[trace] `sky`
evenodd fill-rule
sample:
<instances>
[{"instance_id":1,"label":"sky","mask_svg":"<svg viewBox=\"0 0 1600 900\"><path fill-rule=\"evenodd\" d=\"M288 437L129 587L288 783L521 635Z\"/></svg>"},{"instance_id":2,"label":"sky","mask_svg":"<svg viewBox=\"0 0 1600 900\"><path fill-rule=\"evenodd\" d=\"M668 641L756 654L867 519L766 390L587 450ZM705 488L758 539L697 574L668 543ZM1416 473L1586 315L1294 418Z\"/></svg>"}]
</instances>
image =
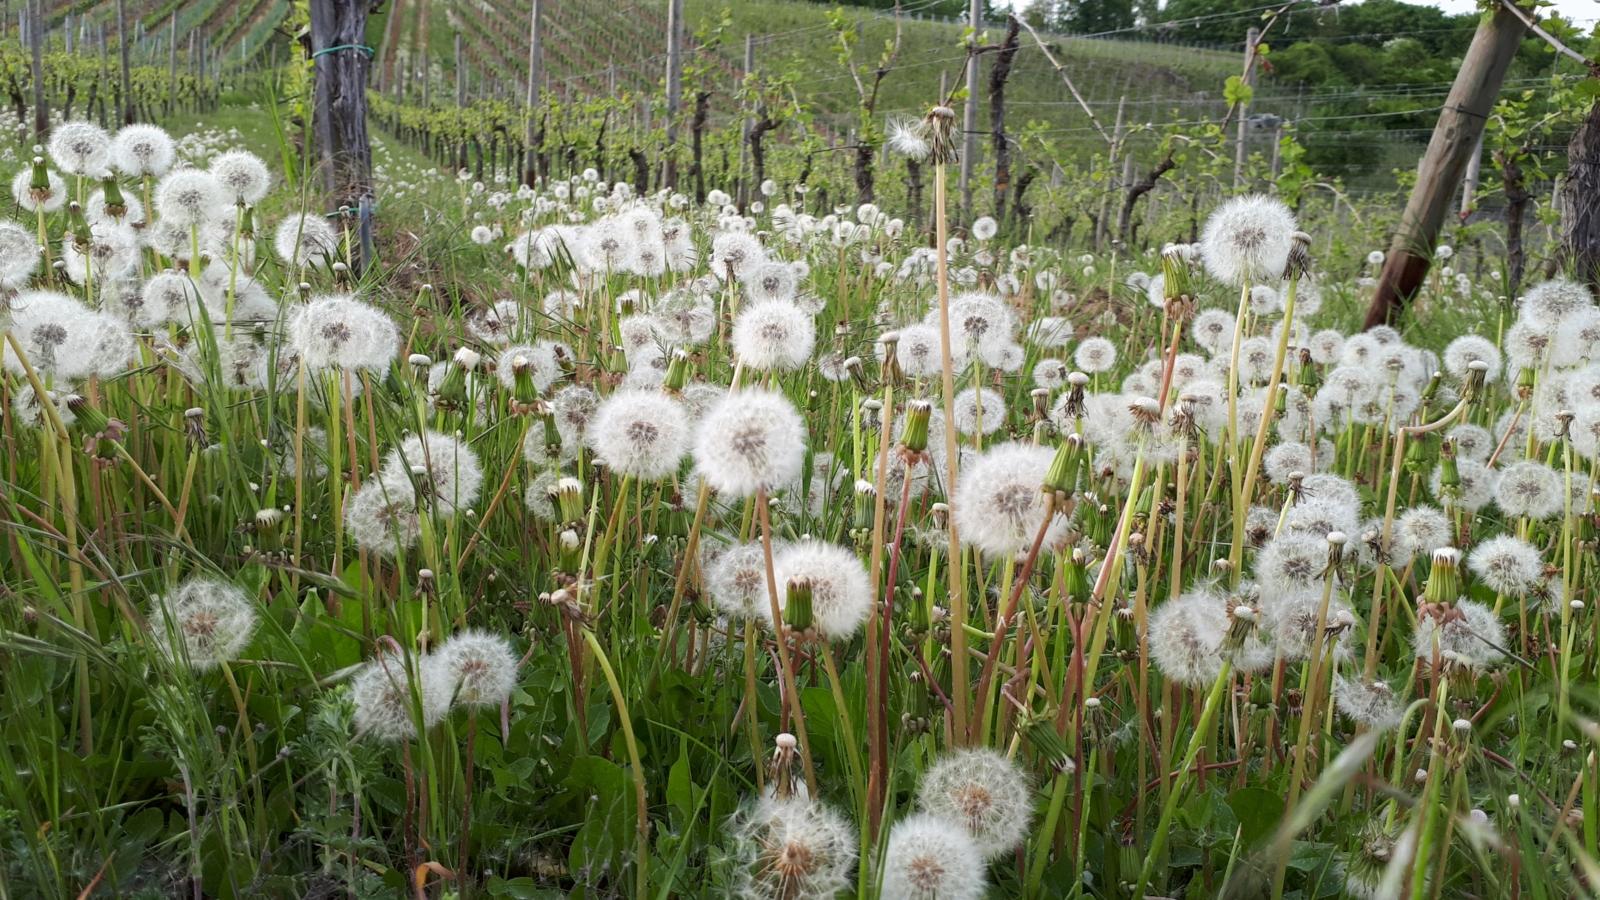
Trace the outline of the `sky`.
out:
<instances>
[{"instance_id":1,"label":"sky","mask_svg":"<svg viewBox=\"0 0 1600 900\"><path fill-rule=\"evenodd\" d=\"M1564 16L1580 24L1590 24L1600 17L1600 0L1555 0L1552 7ZM1473 12L1478 6L1476 0L1437 0L1425 4L1435 6L1451 13Z\"/></svg>"},{"instance_id":2,"label":"sky","mask_svg":"<svg viewBox=\"0 0 1600 900\"><path fill-rule=\"evenodd\" d=\"M1580 25L1589 25L1600 19L1600 0L1554 0L1552 8ZM1478 0L1411 0L1422 4L1434 6L1451 13L1466 13L1475 11L1478 7ZM999 0L998 5L1018 7L1026 5L1027 0Z\"/></svg>"}]
</instances>

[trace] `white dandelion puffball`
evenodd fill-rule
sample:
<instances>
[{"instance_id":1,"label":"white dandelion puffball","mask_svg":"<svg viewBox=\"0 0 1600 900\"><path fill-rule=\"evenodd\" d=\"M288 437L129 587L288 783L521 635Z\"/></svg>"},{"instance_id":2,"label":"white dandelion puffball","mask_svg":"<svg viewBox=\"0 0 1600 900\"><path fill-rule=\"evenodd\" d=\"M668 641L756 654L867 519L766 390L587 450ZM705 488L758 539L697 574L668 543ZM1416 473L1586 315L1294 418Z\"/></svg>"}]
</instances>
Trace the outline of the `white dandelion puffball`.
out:
<instances>
[{"instance_id":1,"label":"white dandelion puffball","mask_svg":"<svg viewBox=\"0 0 1600 900\"><path fill-rule=\"evenodd\" d=\"M793 301L799 288L800 276L795 267L787 263L775 260L769 260L761 264L750 268L742 279L746 291L752 302L777 301Z\"/></svg>"},{"instance_id":2,"label":"white dandelion puffball","mask_svg":"<svg viewBox=\"0 0 1600 900\"><path fill-rule=\"evenodd\" d=\"M1557 278L1539 283L1528 290L1519 301L1519 318L1542 329L1553 328L1562 324L1576 313L1593 307L1594 302L1587 287L1582 283L1563 278Z\"/></svg>"},{"instance_id":3,"label":"white dandelion puffball","mask_svg":"<svg viewBox=\"0 0 1600 900\"><path fill-rule=\"evenodd\" d=\"M803 579L811 585L814 628L827 640L847 640L860 628L869 615L873 602L873 590L865 568L856 554L846 547L809 538L789 545L774 558L774 572L781 600L786 593L786 586L792 581Z\"/></svg>"},{"instance_id":4,"label":"white dandelion puffball","mask_svg":"<svg viewBox=\"0 0 1600 900\"><path fill-rule=\"evenodd\" d=\"M750 496L759 490L785 485L798 480L803 470L806 446L806 425L791 402L780 393L763 389L748 389L728 394L713 406L700 421L693 451L697 471L718 494L730 497Z\"/></svg>"},{"instance_id":5,"label":"white dandelion puffball","mask_svg":"<svg viewBox=\"0 0 1600 900\"><path fill-rule=\"evenodd\" d=\"M1149 654L1163 675L1173 683L1200 688L1210 686L1220 672L1224 661L1223 644L1229 626L1227 606L1223 598L1212 590L1192 590L1156 607L1149 617Z\"/></svg>"},{"instance_id":6,"label":"white dandelion puffball","mask_svg":"<svg viewBox=\"0 0 1600 900\"><path fill-rule=\"evenodd\" d=\"M415 545L421 534L421 524L414 484L407 473L380 473L379 477L368 480L346 500L344 509L346 531L359 548L391 558ZM294 461L292 453L287 460L291 465Z\"/></svg>"},{"instance_id":7,"label":"white dandelion puffball","mask_svg":"<svg viewBox=\"0 0 1600 900\"><path fill-rule=\"evenodd\" d=\"M881 896L898 900L982 900L987 888L985 860L976 843L961 825L926 813L906 817L892 827L884 853Z\"/></svg>"},{"instance_id":8,"label":"white dandelion puffball","mask_svg":"<svg viewBox=\"0 0 1600 900\"><path fill-rule=\"evenodd\" d=\"M718 610L736 621L765 621L770 615L770 602L768 585L765 576L765 555L762 545L751 542L737 545L725 550L705 568L706 588Z\"/></svg>"},{"instance_id":9,"label":"white dandelion puffball","mask_svg":"<svg viewBox=\"0 0 1600 900\"><path fill-rule=\"evenodd\" d=\"M30 291L11 297L8 330L13 334L36 370L60 379L74 380L92 375L107 377L120 374L134 356L135 345L125 323L112 314L93 311L68 295L53 291ZM24 368L8 340L0 349L0 364L14 375L23 376Z\"/></svg>"},{"instance_id":10,"label":"white dandelion puffball","mask_svg":"<svg viewBox=\"0 0 1600 900\"><path fill-rule=\"evenodd\" d=\"M791 371L802 367L809 361L815 345L816 333L813 318L792 303L782 300L770 300L749 305L739 313L732 330L732 347L739 360L745 367L758 371L782 370Z\"/></svg>"},{"instance_id":11,"label":"white dandelion puffball","mask_svg":"<svg viewBox=\"0 0 1600 900\"><path fill-rule=\"evenodd\" d=\"M111 148L111 139L105 130L90 122L78 121L59 124L53 131L47 145L48 154L61 170L71 175L95 177L107 167Z\"/></svg>"},{"instance_id":12,"label":"white dandelion puffball","mask_svg":"<svg viewBox=\"0 0 1600 900\"><path fill-rule=\"evenodd\" d=\"M987 241L992 239L997 235L998 225L994 218L987 216L982 216L972 223L972 236L979 241Z\"/></svg>"},{"instance_id":13,"label":"white dandelion puffball","mask_svg":"<svg viewBox=\"0 0 1600 900\"><path fill-rule=\"evenodd\" d=\"M1108 371L1115 366L1117 355L1116 346L1108 339L1101 337L1091 337L1081 341L1074 354L1074 362L1078 369L1089 374L1096 374Z\"/></svg>"},{"instance_id":14,"label":"white dandelion puffball","mask_svg":"<svg viewBox=\"0 0 1600 900\"><path fill-rule=\"evenodd\" d=\"M160 177L170 169L176 158L176 149L174 141L166 131L155 125L133 124L122 127L112 140L111 161L117 170L126 175L137 177Z\"/></svg>"},{"instance_id":15,"label":"white dandelion puffball","mask_svg":"<svg viewBox=\"0 0 1600 900\"><path fill-rule=\"evenodd\" d=\"M1514 536L1502 534L1481 542L1472 549L1467 560L1468 568L1486 585L1497 593L1518 596L1524 595L1540 583L1543 573L1543 563L1538 550L1530 543Z\"/></svg>"},{"instance_id":16,"label":"white dandelion puffball","mask_svg":"<svg viewBox=\"0 0 1600 900\"><path fill-rule=\"evenodd\" d=\"M1491 384L1498 379L1502 369L1502 359L1499 349L1494 342L1480 336L1468 334L1458 337L1447 345L1443 354L1443 364L1446 371L1453 377L1463 381L1468 375L1470 365L1474 362L1482 362L1486 365L1485 380Z\"/></svg>"},{"instance_id":17,"label":"white dandelion puffball","mask_svg":"<svg viewBox=\"0 0 1600 900\"><path fill-rule=\"evenodd\" d=\"M371 737L384 742L400 742L412 740L419 736L413 688L420 699L420 717L423 731L440 722L448 712L453 687L442 667L430 664L426 658L414 658L409 661L393 656L381 655L360 669L351 680L349 691L355 707L353 720L357 737ZM415 667L415 677L409 668Z\"/></svg>"},{"instance_id":18,"label":"white dandelion puffball","mask_svg":"<svg viewBox=\"0 0 1600 900\"><path fill-rule=\"evenodd\" d=\"M1494 491L1496 503L1508 516L1538 519L1549 518L1562 513L1564 502L1561 474L1540 462L1522 461L1507 467L1500 475Z\"/></svg>"},{"instance_id":19,"label":"white dandelion puffball","mask_svg":"<svg viewBox=\"0 0 1600 900\"><path fill-rule=\"evenodd\" d=\"M314 214L291 214L280 223L274 234L274 249L279 258L287 264L299 267L322 265L338 260L340 238L333 226L328 223L325 217Z\"/></svg>"},{"instance_id":20,"label":"white dandelion puffball","mask_svg":"<svg viewBox=\"0 0 1600 900\"><path fill-rule=\"evenodd\" d=\"M1029 549L1045 520L1046 504L1042 487L1054 457L1052 449L1025 443L1007 442L990 447L974 460L964 463L952 504L954 520L962 540L986 555L1000 557L1018 554ZM1043 546L1047 549L1055 548L1064 536L1067 523L1059 514L1052 513Z\"/></svg>"},{"instance_id":21,"label":"white dandelion puffball","mask_svg":"<svg viewBox=\"0 0 1600 900\"><path fill-rule=\"evenodd\" d=\"M584 432L589 446L613 472L647 481L659 480L676 472L680 461L687 450L690 430L686 412L678 401L653 390L624 389L616 392L598 405Z\"/></svg>"},{"instance_id":22,"label":"white dandelion puffball","mask_svg":"<svg viewBox=\"0 0 1600 900\"><path fill-rule=\"evenodd\" d=\"M157 212L168 225L184 228L203 226L219 219L232 202L226 190L218 179L207 171L196 169L180 169L165 176L158 185L154 201Z\"/></svg>"},{"instance_id":23,"label":"white dandelion puffball","mask_svg":"<svg viewBox=\"0 0 1600 900\"><path fill-rule=\"evenodd\" d=\"M452 702L471 708L498 707L507 700L516 685L518 660L509 640L501 636L473 628L452 635L428 659L429 664L438 666L451 688Z\"/></svg>"},{"instance_id":24,"label":"white dandelion puffball","mask_svg":"<svg viewBox=\"0 0 1600 900\"><path fill-rule=\"evenodd\" d=\"M713 239L710 266L711 272L719 279L726 279L730 273L736 280L749 271L753 271L767 260L766 252L758 238L746 232L738 231L723 231Z\"/></svg>"},{"instance_id":25,"label":"white dandelion puffball","mask_svg":"<svg viewBox=\"0 0 1600 900\"><path fill-rule=\"evenodd\" d=\"M857 856L856 839L852 823L820 801L798 796L780 798L768 796L752 803L731 818L729 828L737 854L737 896L757 900L824 900L835 897L853 884L851 876Z\"/></svg>"},{"instance_id":26,"label":"white dandelion puffball","mask_svg":"<svg viewBox=\"0 0 1600 900\"><path fill-rule=\"evenodd\" d=\"M393 479L409 476L419 480L422 493L436 504L440 511L447 515L469 508L477 501L484 479L483 468L477 453L457 436L431 431L409 436L387 454L384 461L384 474Z\"/></svg>"},{"instance_id":27,"label":"white dandelion puffball","mask_svg":"<svg viewBox=\"0 0 1600 900\"><path fill-rule=\"evenodd\" d=\"M956 394L953 400L954 421L958 431L963 435L992 434L1005 424L1006 406L1003 397L996 391L986 388L967 388Z\"/></svg>"},{"instance_id":28,"label":"white dandelion puffball","mask_svg":"<svg viewBox=\"0 0 1600 900\"><path fill-rule=\"evenodd\" d=\"M230 150L212 158L208 170L231 200L240 204L254 204L260 202L270 190L272 181L270 171L264 162L254 154L244 150Z\"/></svg>"},{"instance_id":29,"label":"white dandelion puffball","mask_svg":"<svg viewBox=\"0 0 1600 900\"><path fill-rule=\"evenodd\" d=\"M14 222L0 220L0 288L14 290L23 287L38 269L42 257L35 232Z\"/></svg>"},{"instance_id":30,"label":"white dandelion puffball","mask_svg":"<svg viewBox=\"0 0 1600 900\"><path fill-rule=\"evenodd\" d=\"M196 671L208 671L233 659L249 644L257 624L257 615L249 594L233 583L210 577L196 576L186 580L169 594L155 598L156 615L152 616L151 627L159 632L166 629L173 640L161 642L160 647L173 659L188 662Z\"/></svg>"},{"instance_id":31,"label":"white dandelion puffball","mask_svg":"<svg viewBox=\"0 0 1600 900\"><path fill-rule=\"evenodd\" d=\"M286 335L290 347L299 354L302 362L312 370L332 367L349 370L385 371L400 351L400 333L397 325L382 311L349 295L336 294L316 297L289 316Z\"/></svg>"},{"instance_id":32,"label":"white dandelion puffball","mask_svg":"<svg viewBox=\"0 0 1600 900\"><path fill-rule=\"evenodd\" d=\"M1024 839L1031 817L1032 798L1027 778L1022 771L1004 756L989 749L954 750L933 763L924 774L918 793L919 806L923 812L957 823L966 829L982 854L988 858L998 857L1015 848Z\"/></svg>"},{"instance_id":33,"label":"white dandelion puffball","mask_svg":"<svg viewBox=\"0 0 1600 900\"><path fill-rule=\"evenodd\" d=\"M1505 658L1501 647L1506 644L1505 628L1489 606L1462 598L1441 615L1429 614L1420 616L1413 634L1413 648L1416 658L1425 663L1431 662L1436 657L1441 661L1455 664L1472 671L1484 671L1495 667Z\"/></svg>"},{"instance_id":34,"label":"white dandelion puffball","mask_svg":"<svg viewBox=\"0 0 1600 900\"><path fill-rule=\"evenodd\" d=\"M925 324L914 324L899 330L895 350L896 359L902 372L913 378L932 378L942 373L940 333L936 327ZM964 368L966 363L965 355L957 347L953 349L953 364L956 369Z\"/></svg>"},{"instance_id":35,"label":"white dandelion puffball","mask_svg":"<svg viewBox=\"0 0 1600 900\"><path fill-rule=\"evenodd\" d=\"M1203 263L1214 278L1226 284L1235 286L1262 281L1275 281L1283 276L1298 225L1291 211L1278 199L1262 195L1250 195L1232 199L1215 210L1207 220L1200 242Z\"/></svg>"},{"instance_id":36,"label":"white dandelion puffball","mask_svg":"<svg viewBox=\"0 0 1600 900\"><path fill-rule=\"evenodd\" d=\"M1333 695L1336 707L1341 714L1369 730L1381 732L1392 730L1400 725L1403 715L1403 706L1393 690L1385 683L1380 681L1366 682L1336 674L1333 683Z\"/></svg>"}]
</instances>

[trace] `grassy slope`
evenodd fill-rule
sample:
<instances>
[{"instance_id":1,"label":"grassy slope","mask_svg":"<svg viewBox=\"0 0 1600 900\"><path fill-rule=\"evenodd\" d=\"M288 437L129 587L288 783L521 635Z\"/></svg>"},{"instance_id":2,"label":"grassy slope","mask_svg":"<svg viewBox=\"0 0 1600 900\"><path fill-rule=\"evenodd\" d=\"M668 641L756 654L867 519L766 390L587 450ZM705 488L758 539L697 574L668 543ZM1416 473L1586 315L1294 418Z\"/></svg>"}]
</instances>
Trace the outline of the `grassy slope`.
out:
<instances>
[{"instance_id":1,"label":"grassy slope","mask_svg":"<svg viewBox=\"0 0 1600 900\"><path fill-rule=\"evenodd\" d=\"M1052 39L1052 50L1088 100L1102 107L1096 115L1113 116L1117 97L1123 93L1157 101L1219 96L1223 79L1237 71L1238 63L1230 54L1112 40ZM833 114L849 110L855 101L854 87L836 60L836 37L826 23L827 5L791 0L688 0L689 22L696 28L728 9L737 45L745 32L778 37L757 44L757 67L803 73L798 89L802 98ZM963 77L962 26L907 17L902 23L902 48L893 73L883 82L880 113L920 113L937 95L942 74L953 84ZM1085 128L1087 120L1025 31L1007 95L1019 119L1038 118L1057 128ZM862 32L856 59L870 63L895 34L895 20L860 10L850 10ZM993 56L985 56L981 77L985 85ZM999 28L987 32L991 43L1001 37ZM728 52L738 56L743 47L730 45Z\"/></svg>"},{"instance_id":2,"label":"grassy slope","mask_svg":"<svg viewBox=\"0 0 1600 900\"><path fill-rule=\"evenodd\" d=\"M1118 96L1128 94L1130 122L1194 118L1220 110L1222 82L1239 67L1232 54L1137 42L1052 38L1053 51L1107 126L1114 120ZM856 100L852 81L837 61L835 36L827 23L828 5L794 0L686 0L690 32L700 32L727 10L732 22L719 53L732 68L741 65L744 34L758 35L757 65L761 70L796 74L798 95L838 129L848 128ZM954 85L963 74L962 27L954 24L907 18L902 19L902 47L893 72L884 81L878 108L880 115L919 114L937 97L942 74ZM600 23L624 36L623 44L639 47L636 59L610 58L598 39L561 50L589 72L603 70L610 61L618 65L620 86L645 91L659 84L660 68L655 58L665 50L658 23L646 16L618 16L616 0L564 0L556 15L561 34L597 34ZM1094 137L1086 117L1025 32L1008 91L1013 132L1034 119L1044 123L1065 146L1074 147ZM855 58L872 63L896 29L893 19L852 9L862 33ZM454 71L453 30L438 0L431 4L428 27L431 55L449 79ZM586 73L567 71L554 47L545 54L549 77L559 80ZM511 0L496 7L501 18L525 16L526 0ZM732 91L731 79L719 75L717 89L724 94ZM731 108L731 100L714 101L714 115ZM469 4L458 11L460 15L487 15ZM521 72L499 72L487 76L515 80ZM984 85L993 58L990 54L982 61ZM416 40L408 21L400 42ZM512 26L510 22L497 21L497 34ZM509 43L520 49L523 38L519 33ZM1001 37L997 28L989 33L990 42ZM418 0L405 0L407 15Z\"/></svg>"}]
</instances>

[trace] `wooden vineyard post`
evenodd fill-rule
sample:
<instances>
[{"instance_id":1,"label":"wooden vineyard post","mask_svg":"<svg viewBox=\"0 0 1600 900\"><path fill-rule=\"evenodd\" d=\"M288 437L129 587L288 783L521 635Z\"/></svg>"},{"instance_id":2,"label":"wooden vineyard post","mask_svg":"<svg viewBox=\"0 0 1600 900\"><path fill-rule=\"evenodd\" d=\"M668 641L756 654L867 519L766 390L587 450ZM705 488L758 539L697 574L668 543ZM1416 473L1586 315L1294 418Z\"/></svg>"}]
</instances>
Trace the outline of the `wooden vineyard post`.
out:
<instances>
[{"instance_id":1,"label":"wooden vineyard post","mask_svg":"<svg viewBox=\"0 0 1600 900\"><path fill-rule=\"evenodd\" d=\"M1503 4L1482 18L1445 102L1419 169L1417 181L1393 238L1363 327L1370 328L1393 320L1424 282L1441 225L1452 204L1516 50L1527 29L1524 22Z\"/></svg>"},{"instance_id":2,"label":"wooden vineyard post","mask_svg":"<svg viewBox=\"0 0 1600 900\"><path fill-rule=\"evenodd\" d=\"M1233 177L1233 186L1236 191L1243 185L1247 158L1249 118L1248 113L1248 101L1240 101L1236 131L1235 159ZM1250 27L1247 32L1245 47L1245 58L1243 84L1247 88L1253 85L1256 66L1256 55L1261 33L1257 27Z\"/></svg>"},{"instance_id":3,"label":"wooden vineyard post","mask_svg":"<svg viewBox=\"0 0 1600 900\"><path fill-rule=\"evenodd\" d=\"M1592 289L1600 289L1600 99L1590 106L1590 110L1568 145L1569 168L1561 184L1561 201L1563 250L1569 259L1578 277L1588 282Z\"/></svg>"},{"instance_id":4,"label":"wooden vineyard post","mask_svg":"<svg viewBox=\"0 0 1600 900\"><path fill-rule=\"evenodd\" d=\"M368 4L343 0L311 0L311 55L315 66L315 132L330 210L360 210L364 201L370 202L371 156L366 117L366 88L372 52L364 43ZM357 269L366 260L356 259Z\"/></svg>"},{"instance_id":5,"label":"wooden vineyard post","mask_svg":"<svg viewBox=\"0 0 1600 900\"><path fill-rule=\"evenodd\" d=\"M966 69L965 73L967 94L964 105L962 131L962 148L959 173L959 183L962 217L969 225L973 217L972 177L978 151L977 131L978 121L979 50L977 44L982 23L983 0L970 0L968 16L968 27L971 33L967 49Z\"/></svg>"},{"instance_id":6,"label":"wooden vineyard post","mask_svg":"<svg viewBox=\"0 0 1600 900\"><path fill-rule=\"evenodd\" d=\"M127 28L125 0L116 0L115 14L120 63L120 79L118 91L118 119L120 124L124 125L133 123L132 101L130 93L131 79L130 51Z\"/></svg>"},{"instance_id":7,"label":"wooden vineyard post","mask_svg":"<svg viewBox=\"0 0 1600 900\"><path fill-rule=\"evenodd\" d=\"M541 76L541 0L531 0L528 66L525 99L525 114L523 144L525 159L523 164L522 179L524 184L533 185L537 177L538 150L535 144L535 122L539 97L539 83Z\"/></svg>"},{"instance_id":8,"label":"wooden vineyard post","mask_svg":"<svg viewBox=\"0 0 1600 900\"><path fill-rule=\"evenodd\" d=\"M682 80L683 68L682 57L684 0L668 0L668 52L666 82L666 155L663 184L671 189L677 187L676 142L679 115L682 101Z\"/></svg>"}]
</instances>

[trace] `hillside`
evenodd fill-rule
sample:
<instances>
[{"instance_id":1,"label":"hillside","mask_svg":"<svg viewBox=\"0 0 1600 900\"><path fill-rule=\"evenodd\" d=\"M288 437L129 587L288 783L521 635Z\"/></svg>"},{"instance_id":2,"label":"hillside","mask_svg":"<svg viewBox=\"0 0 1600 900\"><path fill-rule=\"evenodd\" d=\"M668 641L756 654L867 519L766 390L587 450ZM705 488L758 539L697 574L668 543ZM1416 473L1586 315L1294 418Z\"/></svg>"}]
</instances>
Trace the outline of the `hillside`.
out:
<instances>
[{"instance_id":1,"label":"hillside","mask_svg":"<svg viewBox=\"0 0 1600 900\"><path fill-rule=\"evenodd\" d=\"M249 63L270 42L290 12L291 0L125 0L124 13L134 59L150 62L168 62L172 36L176 34L179 61L187 65L191 55L207 54L210 70ZM44 0L43 17L52 39L62 39L67 46L99 47L103 40L109 47L116 47L116 0ZM14 16L7 25L15 26Z\"/></svg>"},{"instance_id":2,"label":"hillside","mask_svg":"<svg viewBox=\"0 0 1600 900\"><path fill-rule=\"evenodd\" d=\"M743 35L755 35L755 62L759 72L794 75L796 95L834 132L846 133L852 120L855 89L836 56L836 36L826 21L829 7L790 0L686 0L689 32L705 38L726 13L729 22L714 50L696 43L689 63L711 70L714 116L736 114L732 94L743 65ZM544 87L559 98L632 94L645 97L659 89L665 66L665 4L622 0L567 0L545 6ZM388 51L379 57L382 71L425 50L434 67L435 88L453 96L456 67L454 36L460 30L467 91L472 96L520 96L526 71L528 0L479 0L451 5L432 0L394 0L383 26ZM1232 54L1215 51L1132 42L1051 37L1052 47L1088 100L1110 125L1120 96L1129 94L1128 121L1161 121L1221 108L1221 86L1239 64ZM962 77L961 25L919 18L914 13L901 18L902 43L894 70L883 82L879 115L919 114L937 97L941 75L954 82ZM1009 95L1017 127L1035 119L1069 148L1088 132L1088 121L1027 35L1016 60ZM871 60L896 31L893 17L854 6L845 12L861 29L857 60ZM989 37L998 40L998 24Z\"/></svg>"}]
</instances>

